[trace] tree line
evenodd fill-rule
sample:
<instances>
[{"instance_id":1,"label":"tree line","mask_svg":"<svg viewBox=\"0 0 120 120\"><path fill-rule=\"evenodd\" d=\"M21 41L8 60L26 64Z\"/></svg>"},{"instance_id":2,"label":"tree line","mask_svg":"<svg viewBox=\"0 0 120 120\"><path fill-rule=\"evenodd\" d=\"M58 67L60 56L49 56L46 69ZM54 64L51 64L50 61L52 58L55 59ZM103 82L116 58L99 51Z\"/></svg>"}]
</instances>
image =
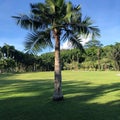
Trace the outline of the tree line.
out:
<instances>
[{"instance_id":1,"label":"tree line","mask_svg":"<svg viewBox=\"0 0 120 120\"><path fill-rule=\"evenodd\" d=\"M113 70L120 71L120 43L115 43L117 44L104 46L97 40L90 40L84 47L84 51L79 49L71 49L67 50L63 49L61 51L61 69L64 70L76 70L95 71L99 70L103 71L108 70ZM0 73L9 72L21 72L40 71L53 71L54 69L54 52L45 53L41 55L35 55L27 53L25 53L15 49L15 47L7 44L4 44L4 46L1 46L0 49Z\"/></svg>"}]
</instances>

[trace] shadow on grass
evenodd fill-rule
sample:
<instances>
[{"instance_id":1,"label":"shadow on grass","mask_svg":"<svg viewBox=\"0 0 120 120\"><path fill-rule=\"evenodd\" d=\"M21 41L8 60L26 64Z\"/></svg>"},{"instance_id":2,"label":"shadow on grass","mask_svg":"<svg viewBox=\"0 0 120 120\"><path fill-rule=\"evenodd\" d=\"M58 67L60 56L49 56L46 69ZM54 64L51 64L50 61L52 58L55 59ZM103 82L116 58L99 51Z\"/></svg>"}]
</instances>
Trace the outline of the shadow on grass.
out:
<instances>
[{"instance_id":1,"label":"shadow on grass","mask_svg":"<svg viewBox=\"0 0 120 120\"><path fill-rule=\"evenodd\" d=\"M116 83L115 84L98 86L93 86L91 83L82 81L76 81L75 83L75 80L71 81L64 81L63 84L63 92L65 96L65 100L60 102L54 102L50 99L52 99L53 89L53 81L51 80L46 80L42 79L44 80L32 80L28 81L18 80L0 80L1 84L0 91L0 120L49 120L47 119L56 120L120 120L120 101L118 100L108 102L103 104L97 103L89 103L89 101L98 97L102 96L107 93L111 92L118 91L120 90L120 84Z\"/></svg>"}]
</instances>

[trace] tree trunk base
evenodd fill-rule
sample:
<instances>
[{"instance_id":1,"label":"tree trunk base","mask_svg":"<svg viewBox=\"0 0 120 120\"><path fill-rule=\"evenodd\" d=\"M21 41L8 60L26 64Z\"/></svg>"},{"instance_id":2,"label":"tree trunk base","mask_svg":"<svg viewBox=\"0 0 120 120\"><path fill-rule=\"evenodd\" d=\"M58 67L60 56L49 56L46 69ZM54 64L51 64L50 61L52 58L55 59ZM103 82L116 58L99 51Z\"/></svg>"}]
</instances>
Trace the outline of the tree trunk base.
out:
<instances>
[{"instance_id":1,"label":"tree trunk base","mask_svg":"<svg viewBox=\"0 0 120 120\"><path fill-rule=\"evenodd\" d=\"M60 101L64 100L64 97L62 96L56 96L58 97L53 97L53 101Z\"/></svg>"}]
</instances>

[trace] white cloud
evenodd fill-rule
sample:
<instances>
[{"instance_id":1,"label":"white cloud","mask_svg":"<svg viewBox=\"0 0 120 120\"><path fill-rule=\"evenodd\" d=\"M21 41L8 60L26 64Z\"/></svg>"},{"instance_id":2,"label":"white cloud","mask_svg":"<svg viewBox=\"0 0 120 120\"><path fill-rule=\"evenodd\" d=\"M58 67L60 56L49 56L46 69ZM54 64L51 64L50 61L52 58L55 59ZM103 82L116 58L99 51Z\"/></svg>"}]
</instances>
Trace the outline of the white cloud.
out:
<instances>
[{"instance_id":1,"label":"white cloud","mask_svg":"<svg viewBox=\"0 0 120 120\"><path fill-rule=\"evenodd\" d=\"M72 45L71 45L70 41L66 40L68 41L64 42L61 46L61 49L72 49Z\"/></svg>"},{"instance_id":2,"label":"white cloud","mask_svg":"<svg viewBox=\"0 0 120 120\"><path fill-rule=\"evenodd\" d=\"M69 40L68 40L61 45L61 49L72 49L73 48ZM81 37L81 44L84 46L87 42L91 40L91 35L87 35L89 36L86 38L82 36Z\"/></svg>"},{"instance_id":3,"label":"white cloud","mask_svg":"<svg viewBox=\"0 0 120 120\"><path fill-rule=\"evenodd\" d=\"M82 36L81 39L81 44L84 46L87 42L91 40L91 35L87 35L89 36L86 38Z\"/></svg>"}]
</instances>

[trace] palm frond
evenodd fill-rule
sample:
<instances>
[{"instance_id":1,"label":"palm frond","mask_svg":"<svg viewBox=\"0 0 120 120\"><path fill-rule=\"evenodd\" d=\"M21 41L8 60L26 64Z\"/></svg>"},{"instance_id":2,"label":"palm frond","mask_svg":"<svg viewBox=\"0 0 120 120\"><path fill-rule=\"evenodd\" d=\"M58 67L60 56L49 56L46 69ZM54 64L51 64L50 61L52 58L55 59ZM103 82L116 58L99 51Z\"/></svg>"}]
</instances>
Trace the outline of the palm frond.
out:
<instances>
[{"instance_id":1,"label":"palm frond","mask_svg":"<svg viewBox=\"0 0 120 120\"><path fill-rule=\"evenodd\" d=\"M56 1L57 3L55 4L59 7L62 7L64 4L64 0L58 0Z\"/></svg>"},{"instance_id":2,"label":"palm frond","mask_svg":"<svg viewBox=\"0 0 120 120\"><path fill-rule=\"evenodd\" d=\"M86 17L88 16L84 17L84 19L82 21L83 24L87 26L89 26L93 24L93 22L90 17Z\"/></svg>"},{"instance_id":3,"label":"palm frond","mask_svg":"<svg viewBox=\"0 0 120 120\"><path fill-rule=\"evenodd\" d=\"M49 6L50 9L49 9L52 14L55 13L55 9L56 5L55 7L55 1L53 0L47 0L45 1L47 6Z\"/></svg>"},{"instance_id":4,"label":"palm frond","mask_svg":"<svg viewBox=\"0 0 120 120\"><path fill-rule=\"evenodd\" d=\"M85 51L81 43L81 38L79 36L75 35L71 35L69 38L69 40L71 44L73 47L73 48L77 48L81 50L81 51L85 53Z\"/></svg>"},{"instance_id":5,"label":"palm frond","mask_svg":"<svg viewBox=\"0 0 120 120\"><path fill-rule=\"evenodd\" d=\"M30 16L25 15L13 16L12 16L16 21L17 25L20 25L22 28L27 29L34 30L35 31L39 29L43 29L47 28L48 24L49 23L44 22L46 21L40 18L42 17L36 16L31 14Z\"/></svg>"},{"instance_id":6,"label":"palm frond","mask_svg":"<svg viewBox=\"0 0 120 120\"><path fill-rule=\"evenodd\" d=\"M48 5L41 3L38 3L34 4L30 4L32 14L36 16L43 17L48 17L49 15L49 11L50 13L49 9L50 8L46 6Z\"/></svg>"},{"instance_id":7,"label":"palm frond","mask_svg":"<svg viewBox=\"0 0 120 120\"><path fill-rule=\"evenodd\" d=\"M21 14L18 16L12 16L12 19L13 17L16 21L17 25L19 25L23 28L28 29L32 29L32 22L29 16Z\"/></svg>"},{"instance_id":8,"label":"palm frond","mask_svg":"<svg viewBox=\"0 0 120 120\"><path fill-rule=\"evenodd\" d=\"M73 33L73 31L67 28L66 28L64 33L63 34L61 38L61 39L64 43L68 38L69 40L70 35L74 34Z\"/></svg>"},{"instance_id":9,"label":"palm frond","mask_svg":"<svg viewBox=\"0 0 120 120\"><path fill-rule=\"evenodd\" d=\"M51 1L53 0L48 0L48 3L44 4L42 3L34 4L30 4L31 6L31 12L33 15L34 16L41 18L40 19L40 21L41 19L44 24L46 23L47 24L51 24L51 21L54 21L51 19L53 19L55 12L54 14L55 11L53 7L54 6L55 8L54 4L55 3Z\"/></svg>"},{"instance_id":10,"label":"palm frond","mask_svg":"<svg viewBox=\"0 0 120 120\"><path fill-rule=\"evenodd\" d=\"M51 35L49 30L45 31L43 31L37 32L29 33L25 43L25 47L26 49L24 50L31 52L35 53L34 52L42 51L44 48L49 47L53 47L51 39Z\"/></svg>"},{"instance_id":11,"label":"palm frond","mask_svg":"<svg viewBox=\"0 0 120 120\"><path fill-rule=\"evenodd\" d=\"M38 15L38 17L41 13L42 10L43 12L45 8L44 4L40 3L32 4L31 2L30 7L31 7L31 11L34 15Z\"/></svg>"},{"instance_id":12,"label":"palm frond","mask_svg":"<svg viewBox=\"0 0 120 120\"><path fill-rule=\"evenodd\" d=\"M81 43L82 41L80 40L82 40L79 34L72 30L68 29L66 29L66 31L63 35L61 39L64 41L68 40L71 44L70 44L73 48L77 48L81 50L83 52L85 52L83 47Z\"/></svg>"},{"instance_id":13,"label":"palm frond","mask_svg":"<svg viewBox=\"0 0 120 120\"><path fill-rule=\"evenodd\" d=\"M79 17L80 19L81 14L80 9L81 11L81 6L80 5L76 6L72 6L74 5L70 2L68 2L66 6L66 14L64 18L65 21L69 23L72 23L77 21L78 19Z\"/></svg>"},{"instance_id":14,"label":"palm frond","mask_svg":"<svg viewBox=\"0 0 120 120\"><path fill-rule=\"evenodd\" d=\"M71 23L70 19L71 21L72 11L73 13L72 8L72 3L70 2L68 2L66 6L66 14L63 19L67 22L69 23L70 21Z\"/></svg>"},{"instance_id":15,"label":"palm frond","mask_svg":"<svg viewBox=\"0 0 120 120\"><path fill-rule=\"evenodd\" d=\"M90 17L85 17L83 21L82 20L82 24L83 28L87 28L89 29L86 29L87 30L85 32L83 31L85 33L86 32L89 34L90 33L91 34L93 39L96 37L99 37L100 35L100 31L97 26L92 26L93 22ZM85 29L83 29L84 31Z\"/></svg>"},{"instance_id":16,"label":"palm frond","mask_svg":"<svg viewBox=\"0 0 120 120\"><path fill-rule=\"evenodd\" d=\"M96 37L100 37L100 31L97 26L90 26L89 28L92 34L92 39L94 39Z\"/></svg>"},{"instance_id":17,"label":"palm frond","mask_svg":"<svg viewBox=\"0 0 120 120\"><path fill-rule=\"evenodd\" d=\"M87 38L91 33L92 37L93 38L101 36L100 35L100 31L97 26L92 26L93 22L94 21L91 21L90 17L86 17L84 20L73 20L72 19L73 23L70 23L68 24L73 31L76 31L77 34L82 35ZM79 19L79 17L77 18Z\"/></svg>"}]
</instances>

